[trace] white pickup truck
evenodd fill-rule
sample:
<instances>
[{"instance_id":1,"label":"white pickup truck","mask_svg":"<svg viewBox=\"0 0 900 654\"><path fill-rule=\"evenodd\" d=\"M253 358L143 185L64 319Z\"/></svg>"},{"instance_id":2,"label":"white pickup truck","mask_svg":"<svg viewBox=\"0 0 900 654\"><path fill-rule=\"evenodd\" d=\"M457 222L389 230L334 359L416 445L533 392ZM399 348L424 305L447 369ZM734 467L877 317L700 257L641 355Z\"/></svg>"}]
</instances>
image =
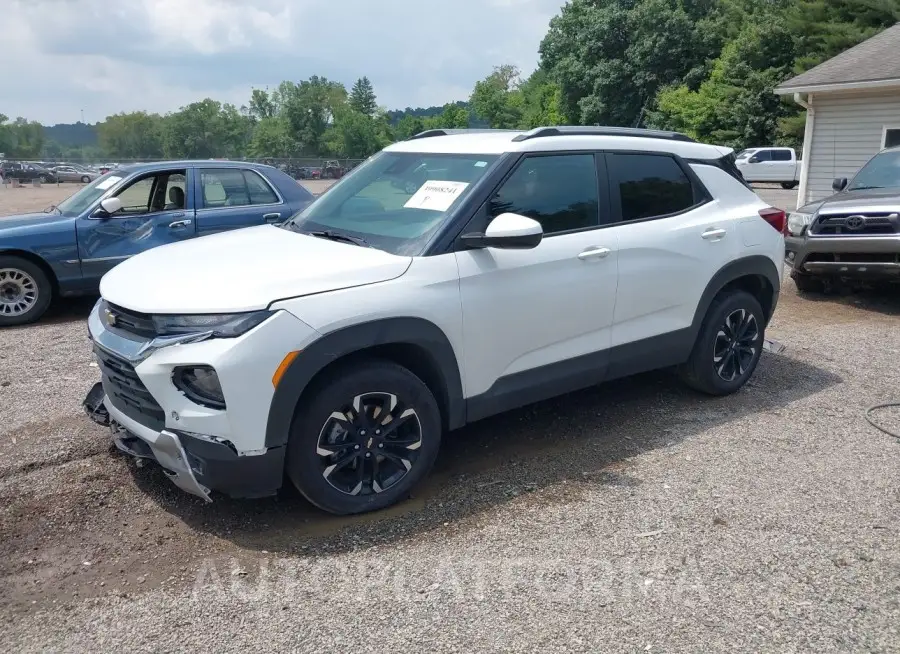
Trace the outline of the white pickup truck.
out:
<instances>
[{"instance_id":1,"label":"white pickup truck","mask_svg":"<svg viewBox=\"0 0 900 654\"><path fill-rule=\"evenodd\" d=\"M786 189L793 189L799 184L800 174L800 162L797 158L795 150L791 148L781 147L761 147L745 149L736 155L736 165L746 181L750 183L760 182L779 183Z\"/></svg>"}]
</instances>

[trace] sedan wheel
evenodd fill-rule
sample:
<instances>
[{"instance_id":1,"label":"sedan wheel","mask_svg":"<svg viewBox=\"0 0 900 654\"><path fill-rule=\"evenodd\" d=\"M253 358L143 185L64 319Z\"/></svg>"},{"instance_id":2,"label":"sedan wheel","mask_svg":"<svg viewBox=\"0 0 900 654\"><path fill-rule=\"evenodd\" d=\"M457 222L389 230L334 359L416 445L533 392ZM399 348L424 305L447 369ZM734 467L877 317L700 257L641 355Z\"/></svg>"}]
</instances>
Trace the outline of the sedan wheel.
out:
<instances>
[{"instance_id":1,"label":"sedan wheel","mask_svg":"<svg viewBox=\"0 0 900 654\"><path fill-rule=\"evenodd\" d=\"M19 317L27 313L36 305L40 296L40 292L36 280L24 271L12 268L1 268L0 273L0 317Z\"/></svg>"}]
</instances>

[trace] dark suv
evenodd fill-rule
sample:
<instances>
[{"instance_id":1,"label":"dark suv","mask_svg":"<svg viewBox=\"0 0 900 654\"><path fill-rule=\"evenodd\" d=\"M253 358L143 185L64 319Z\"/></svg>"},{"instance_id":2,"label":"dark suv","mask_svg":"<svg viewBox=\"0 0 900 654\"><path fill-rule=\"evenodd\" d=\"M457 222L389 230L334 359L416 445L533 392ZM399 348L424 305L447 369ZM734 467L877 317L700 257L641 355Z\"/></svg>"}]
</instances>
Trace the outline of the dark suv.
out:
<instances>
[{"instance_id":1,"label":"dark suv","mask_svg":"<svg viewBox=\"0 0 900 654\"><path fill-rule=\"evenodd\" d=\"M805 205L789 215L786 241L786 263L792 267L791 277L801 292L823 290L838 280L857 281L900 281L900 146L881 151L866 163L849 182L846 178L835 179L833 185L834 195Z\"/></svg>"},{"instance_id":2,"label":"dark suv","mask_svg":"<svg viewBox=\"0 0 900 654\"><path fill-rule=\"evenodd\" d=\"M39 180L45 183L55 183L57 179L54 172L40 165L30 163L6 161L0 164L0 176L4 179L17 179L23 181Z\"/></svg>"}]
</instances>

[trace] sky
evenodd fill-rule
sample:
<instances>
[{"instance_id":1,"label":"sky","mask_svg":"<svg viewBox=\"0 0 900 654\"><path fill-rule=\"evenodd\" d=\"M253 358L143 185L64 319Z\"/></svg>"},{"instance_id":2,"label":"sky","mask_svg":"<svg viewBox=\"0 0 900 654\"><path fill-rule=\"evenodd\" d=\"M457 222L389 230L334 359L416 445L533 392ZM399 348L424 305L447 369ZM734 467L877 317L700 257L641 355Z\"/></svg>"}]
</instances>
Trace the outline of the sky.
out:
<instances>
[{"instance_id":1,"label":"sky","mask_svg":"<svg viewBox=\"0 0 900 654\"><path fill-rule=\"evenodd\" d=\"M538 47L552 17L560 11L561 0L0 0L0 41L4 55L0 71L0 114L24 117L47 124L77 122L95 123L114 113L141 110L164 113L207 97L238 105L247 104L252 88L273 88L283 80L298 81L317 74L350 86L363 74L372 81L380 104L389 109L436 105L467 99L476 81L488 75L496 64L515 64L527 75L538 65Z\"/></svg>"}]
</instances>

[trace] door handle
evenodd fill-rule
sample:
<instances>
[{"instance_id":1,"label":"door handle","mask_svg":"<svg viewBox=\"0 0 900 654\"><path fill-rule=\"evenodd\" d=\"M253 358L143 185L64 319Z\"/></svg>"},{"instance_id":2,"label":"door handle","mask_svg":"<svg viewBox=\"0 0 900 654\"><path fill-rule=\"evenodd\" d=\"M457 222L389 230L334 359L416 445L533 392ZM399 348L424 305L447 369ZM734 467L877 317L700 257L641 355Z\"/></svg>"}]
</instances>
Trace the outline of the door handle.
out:
<instances>
[{"instance_id":1,"label":"door handle","mask_svg":"<svg viewBox=\"0 0 900 654\"><path fill-rule=\"evenodd\" d=\"M607 257L611 252L610 248L595 246L586 249L577 255L579 260L600 259Z\"/></svg>"},{"instance_id":2,"label":"door handle","mask_svg":"<svg viewBox=\"0 0 900 654\"><path fill-rule=\"evenodd\" d=\"M704 239L711 240L717 240L722 238L727 234L726 230L718 228L713 229L709 229L703 232L700 236Z\"/></svg>"},{"instance_id":3,"label":"door handle","mask_svg":"<svg viewBox=\"0 0 900 654\"><path fill-rule=\"evenodd\" d=\"M264 215L263 217L266 222L275 222L281 218L281 214L277 212L273 213L269 213Z\"/></svg>"},{"instance_id":4,"label":"door handle","mask_svg":"<svg viewBox=\"0 0 900 654\"><path fill-rule=\"evenodd\" d=\"M188 226L192 224L192 220L188 219L180 220L169 223L169 228L176 229L174 228L179 228Z\"/></svg>"}]
</instances>

